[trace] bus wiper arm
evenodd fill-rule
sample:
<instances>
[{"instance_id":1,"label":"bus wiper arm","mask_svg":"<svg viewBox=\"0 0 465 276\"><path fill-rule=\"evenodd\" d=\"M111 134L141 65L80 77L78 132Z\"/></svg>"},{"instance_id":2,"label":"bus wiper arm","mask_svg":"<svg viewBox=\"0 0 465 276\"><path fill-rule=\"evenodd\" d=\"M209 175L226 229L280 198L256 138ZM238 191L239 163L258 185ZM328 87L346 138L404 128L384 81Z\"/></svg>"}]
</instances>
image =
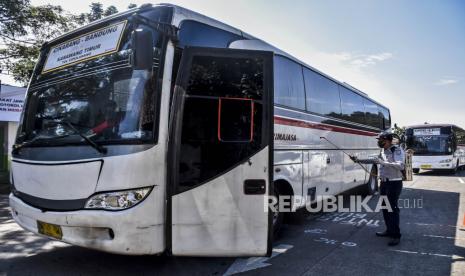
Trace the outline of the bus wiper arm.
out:
<instances>
[{"instance_id":1,"label":"bus wiper arm","mask_svg":"<svg viewBox=\"0 0 465 276\"><path fill-rule=\"evenodd\" d=\"M61 123L66 125L71 129L77 134L85 140L86 142L100 153L106 154L108 149L103 146L99 145L93 141L87 136L85 135L74 126L71 122L67 121L60 121L57 123Z\"/></svg>"},{"instance_id":2,"label":"bus wiper arm","mask_svg":"<svg viewBox=\"0 0 465 276\"><path fill-rule=\"evenodd\" d=\"M23 142L19 144L14 144L12 148L12 153L16 154L17 153L18 153L20 149L26 146L31 145L38 141L39 140L51 140L58 139L70 136L67 134L68 135L63 135L59 136L49 137L37 136L33 138L30 140Z\"/></svg>"}]
</instances>

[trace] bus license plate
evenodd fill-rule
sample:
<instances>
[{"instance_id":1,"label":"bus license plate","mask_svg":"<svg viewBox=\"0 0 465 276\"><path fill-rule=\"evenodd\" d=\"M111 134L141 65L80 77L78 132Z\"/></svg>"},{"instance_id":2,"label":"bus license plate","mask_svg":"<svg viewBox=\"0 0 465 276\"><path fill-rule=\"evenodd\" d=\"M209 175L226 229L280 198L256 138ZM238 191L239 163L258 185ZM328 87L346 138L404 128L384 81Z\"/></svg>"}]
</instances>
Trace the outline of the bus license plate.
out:
<instances>
[{"instance_id":1,"label":"bus license plate","mask_svg":"<svg viewBox=\"0 0 465 276\"><path fill-rule=\"evenodd\" d=\"M421 165L421 169L431 169L432 167L432 165Z\"/></svg>"},{"instance_id":2,"label":"bus license plate","mask_svg":"<svg viewBox=\"0 0 465 276\"><path fill-rule=\"evenodd\" d=\"M61 226L53 224L37 221L38 232L41 234L52 237L58 239L62 240L62 231Z\"/></svg>"}]
</instances>

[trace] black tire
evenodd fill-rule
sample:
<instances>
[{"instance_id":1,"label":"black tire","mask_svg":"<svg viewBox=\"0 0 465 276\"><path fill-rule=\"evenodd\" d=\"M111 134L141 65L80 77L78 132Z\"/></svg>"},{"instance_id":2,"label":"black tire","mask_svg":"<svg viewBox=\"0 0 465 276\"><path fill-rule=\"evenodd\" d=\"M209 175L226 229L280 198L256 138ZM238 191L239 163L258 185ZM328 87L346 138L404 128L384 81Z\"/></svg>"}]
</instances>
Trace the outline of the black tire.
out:
<instances>
[{"instance_id":1,"label":"black tire","mask_svg":"<svg viewBox=\"0 0 465 276\"><path fill-rule=\"evenodd\" d=\"M417 174L421 171L420 170L419 168L415 168L411 170L413 171L413 173Z\"/></svg>"},{"instance_id":2,"label":"black tire","mask_svg":"<svg viewBox=\"0 0 465 276\"><path fill-rule=\"evenodd\" d=\"M450 170L450 173L455 175L458 171L459 169L459 160L457 160L457 162L456 167Z\"/></svg>"},{"instance_id":3,"label":"black tire","mask_svg":"<svg viewBox=\"0 0 465 276\"><path fill-rule=\"evenodd\" d=\"M365 185L365 192L367 195L371 195L375 194L378 189L378 177L377 170L374 168L373 168L370 173L368 182Z\"/></svg>"},{"instance_id":4,"label":"black tire","mask_svg":"<svg viewBox=\"0 0 465 276\"><path fill-rule=\"evenodd\" d=\"M279 211L279 204L278 204L276 212L273 211L275 210L272 210L273 214L272 224L273 230L273 238L276 240L277 237L279 237L279 233L283 223L284 217L284 213L280 212ZM275 186L273 192L274 192L273 195L274 196L278 198L278 203L279 203L279 196L280 194L278 189L275 184Z\"/></svg>"}]
</instances>

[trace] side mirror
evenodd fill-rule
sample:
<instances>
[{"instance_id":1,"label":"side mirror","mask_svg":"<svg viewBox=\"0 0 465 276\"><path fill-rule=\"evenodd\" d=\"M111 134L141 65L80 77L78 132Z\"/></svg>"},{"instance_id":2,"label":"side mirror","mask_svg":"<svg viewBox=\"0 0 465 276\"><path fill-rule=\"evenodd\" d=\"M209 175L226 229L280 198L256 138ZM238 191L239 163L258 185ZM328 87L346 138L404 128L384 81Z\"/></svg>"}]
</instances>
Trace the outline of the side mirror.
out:
<instances>
[{"instance_id":1,"label":"side mirror","mask_svg":"<svg viewBox=\"0 0 465 276\"><path fill-rule=\"evenodd\" d=\"M138 28L133 31L131 37L133 55L132 58L132 63L133 69L138 70L151 70L153 63L153 40L152 31Z\"/></svg>"}]
</instances>

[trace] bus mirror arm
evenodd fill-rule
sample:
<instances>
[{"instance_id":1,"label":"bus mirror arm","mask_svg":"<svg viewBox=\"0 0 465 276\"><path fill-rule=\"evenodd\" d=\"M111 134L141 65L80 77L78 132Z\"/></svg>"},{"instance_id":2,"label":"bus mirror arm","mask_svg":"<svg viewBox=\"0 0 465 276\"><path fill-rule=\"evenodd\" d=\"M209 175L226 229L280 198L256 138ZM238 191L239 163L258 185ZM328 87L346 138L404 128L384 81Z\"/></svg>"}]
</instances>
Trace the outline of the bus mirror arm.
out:
<instances>
[{"instance_id":1,"label":"bus mirror arm","mask_svg":"<svg viewBox=\"0 0 465 276\"><path fill-rule=\"evenodd\" d=\"M136 13L136 14L132 15L129 20L134 24L136 25L139 23L141 23L167 36L171 39L176 42L178 41L178 28L171 24L154 20L151 19L144 16L140 14Z\"/></svg>"},{"instance_id":2,"label":"bus mirror arm","mask_svg":"<svg viewBox=\"0 0 465 276\"><path fill-rule=\"evenodd\" d=\"M131 62L132 60L132 65L135 70L151 70L153 63L153 46L154 48L153 41L152 32L149 30L140 28L136 28L132 33L131 37L131 41L133 52Z\"/></svg>"}]
</instances>

